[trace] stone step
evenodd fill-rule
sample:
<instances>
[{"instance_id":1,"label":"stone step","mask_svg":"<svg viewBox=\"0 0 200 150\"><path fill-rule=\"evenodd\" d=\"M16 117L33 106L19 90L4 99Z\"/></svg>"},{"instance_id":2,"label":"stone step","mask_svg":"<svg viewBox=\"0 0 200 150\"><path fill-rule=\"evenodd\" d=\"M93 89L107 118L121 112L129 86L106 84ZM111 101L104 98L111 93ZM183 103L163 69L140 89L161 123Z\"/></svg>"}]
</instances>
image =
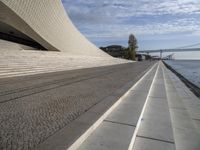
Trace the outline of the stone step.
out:
<instances>
[{"instance_id":1,"label":"stone step","mask_svg":"<svg viewBox=\"0 0 200 150\"><path fill-rule=\"evenodd\" d=\"M88 68L104 66L114 65L126 63L131 63L134 61L129 61L121 59L102 57L77 56L75 55L68 55L68 53L60 52L37 51L24 51L26 50L21 51L17 50L13 51L7 51L1 50L0 53L0 78L10 77L17 76L30 75L38 73L42 73L58 71L77 69Z\"/></svg>"},{"instance_id":2,"label":"stone step","mask_svg":"<svg viewBox=\"0 0 200 150\"><path fill-rule=\"evenodd\" d=\"M0 49L3 50L9 50L7 51L12 50L20 50L24 49L29 50L35 50L35 48L21 44L16 43L4 40L0 39Z\"/></svg>"}]
</instances>

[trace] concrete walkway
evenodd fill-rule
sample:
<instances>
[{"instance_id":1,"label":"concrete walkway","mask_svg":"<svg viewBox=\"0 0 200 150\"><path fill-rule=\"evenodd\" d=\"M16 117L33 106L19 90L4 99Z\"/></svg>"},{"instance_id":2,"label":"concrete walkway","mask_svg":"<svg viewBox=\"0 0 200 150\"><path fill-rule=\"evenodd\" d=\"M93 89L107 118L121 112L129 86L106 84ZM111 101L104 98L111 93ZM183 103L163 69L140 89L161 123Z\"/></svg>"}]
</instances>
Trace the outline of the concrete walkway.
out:
<instances>
[{"instance_id":1,"label":"concrete walkway","mask_svg":"<svg viewBox=\"0 0 200 150\"><path fill-rule=\"evenodd\" d=\"M11 150L15 149L26 150L36 148L34 149L49 150L65 150L81 135L108 109L133 85L151 68L154 62L140 62L136 63L132 63L84 69L58 72L33 75L20 77L4 78L0 78L0 150Z\"/></svg>"},{"instance_id":2,"label":"concrete walkway","mask_svg":"<svg viewBox=\"0 0 200 150\"><path fill-rule=\"evenodd\" d=\"M200 100L183 84L177 76L176 76L170 71L164 67L163 68L165 82L168 100L172 123L175 141L177 150L199 150L200 148Z\"/></svg>"},{"instance_id":3,"label":"concrete walkway","mask_svg":"<svg viewBox=\"0 0 200 150\"><path fill-rule=\"evenodd\" d=\"M86 140L79 148L81 150L93 150L91 149L99 150L106 149L111 150L111 149L115 150L119 150L128 149L136 127L142 111L145 104L145 102L157 68L156 65L134 86L129 90L127 96L125 96L119 106L114 109L102 122L99 126ZM71 147L71 149L75 149L75 147Z\"/></svg>"},{"instance_id":4,"label":"concrete walkway","mask_svg":"<svg viewBox=\"0 0 200 150\"><path fill-rule=\"evenodd\" d=\"M154 66L137 84L132 87L114 110L102 120L89 136L82 137L81 141L76 142L68 149L91 150L156 150L199 150L200 146L200 136L199 132L200 126L200 101L179 79L160 62L159 62L158 66Z\"/></svg>"},{"instance_id":5,"label":"concrete walkway","mask_svg":"<svg viewBox=\"0 0 200 150\"><path fill-rule=\"evenodd\" d=\"M138 62L111 66L69 71L57 72L20 77L4 78L0 78L0 149L18 149L57 150L124 150L199 150L200 146L200 100L169 70L160 62L155 64L154 62Z\"/></svg>"},{"instance_id":6,"label":"concrete walkway","mask_svg":"<svg viewBox=\"0 0 200 150\"><path fill-rule=\"evenodd\" d=\"M152 83L152 87L149 92L149 96L147 99L147 106L144 113L137 135L133 148L133 150L162 150L160 149L167 150L174 150L175 148L173 133L173 131L170 114L168 104L167 96L163 73L162 69L163 67L160 62L158 69L154 82Z\"/></svg>"}]
</instances>

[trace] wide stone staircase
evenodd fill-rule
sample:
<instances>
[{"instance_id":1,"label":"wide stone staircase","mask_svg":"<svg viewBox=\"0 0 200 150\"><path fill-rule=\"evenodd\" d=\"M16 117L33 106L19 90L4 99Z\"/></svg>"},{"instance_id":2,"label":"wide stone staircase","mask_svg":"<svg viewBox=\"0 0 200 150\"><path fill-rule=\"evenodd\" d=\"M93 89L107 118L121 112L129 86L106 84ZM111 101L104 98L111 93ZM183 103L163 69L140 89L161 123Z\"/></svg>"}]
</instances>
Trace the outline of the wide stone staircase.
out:
<instances>
[{"instance_id":1,"label":"wide stone staircase","mask_svg":"<svg viewBox=\"0 0 200 150\"><path fill-rule=\"evenodd\" d=\"M14 50L37 50L35 48L25 45L12 42L0 39L0 48L1 52L3 50L9 51Z\"/></svg>"},{"instance_id":2,"label":"wide stone staircase","mask_svg":"<svg viewBox=\"0 0 200 150\"><path fill-rule=\"evenodd\" d=\"M82 56L72 55L67 53L61 52L57 52L29 50L17 50L17 48L15 44L13 48L13 46L9 44L7 45L10 46L10 50L7 49L6 44L3 44L4 48L0 46L0 78L29 75L41 73L71 70L96 67L113 65L127 63L132 63L132 61L122 60L124 59L118 59L110 57L98 57ZM5 46L7 50L4 50ZM16 49L11 49L14 48Z\"/></svg>"}]
</instances>

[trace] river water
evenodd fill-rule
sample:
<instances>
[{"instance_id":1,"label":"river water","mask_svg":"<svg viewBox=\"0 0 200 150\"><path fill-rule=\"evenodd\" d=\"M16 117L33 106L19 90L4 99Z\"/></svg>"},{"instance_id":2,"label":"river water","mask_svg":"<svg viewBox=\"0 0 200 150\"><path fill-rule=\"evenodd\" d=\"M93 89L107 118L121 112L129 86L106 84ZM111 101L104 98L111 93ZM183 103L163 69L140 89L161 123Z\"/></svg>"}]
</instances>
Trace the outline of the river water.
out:
<instances>
[{"instance_id":1,"label":"river water","mask_svg":"<svg viewBox=\"0 0 200 150\"><path fill-rule=\"evenodd\" d=\"M200 60L168 60L164 62L166 62L166 63L179 73L191 82L200 88Z\"/></svg>"}]
</instances>

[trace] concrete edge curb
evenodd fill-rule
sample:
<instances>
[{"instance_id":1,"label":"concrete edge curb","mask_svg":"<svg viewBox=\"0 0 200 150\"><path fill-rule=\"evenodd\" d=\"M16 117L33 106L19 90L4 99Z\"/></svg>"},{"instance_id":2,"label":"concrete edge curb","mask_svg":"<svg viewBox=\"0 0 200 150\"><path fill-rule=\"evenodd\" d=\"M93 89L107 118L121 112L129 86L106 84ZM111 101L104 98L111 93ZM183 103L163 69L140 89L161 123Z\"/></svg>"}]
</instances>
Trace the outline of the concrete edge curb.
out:
<instances>
[{"instance_id":1,"label":"concrete edge curb","mask_svg":"<svg viewBox=\"0 0 200 150\"><path fill-rule=\"evenodd\" d=\"M132 90L149 74L153 69L156 65L157 67L157 63L155 63L139 80L123 95L105 112L92 126L91 124L91 127L80 136L67 150L74 150L78 148L91 134L102 122L119 104L123 101L124 97L126 97L130 92Z\"/></svg>"}]
</instances>

